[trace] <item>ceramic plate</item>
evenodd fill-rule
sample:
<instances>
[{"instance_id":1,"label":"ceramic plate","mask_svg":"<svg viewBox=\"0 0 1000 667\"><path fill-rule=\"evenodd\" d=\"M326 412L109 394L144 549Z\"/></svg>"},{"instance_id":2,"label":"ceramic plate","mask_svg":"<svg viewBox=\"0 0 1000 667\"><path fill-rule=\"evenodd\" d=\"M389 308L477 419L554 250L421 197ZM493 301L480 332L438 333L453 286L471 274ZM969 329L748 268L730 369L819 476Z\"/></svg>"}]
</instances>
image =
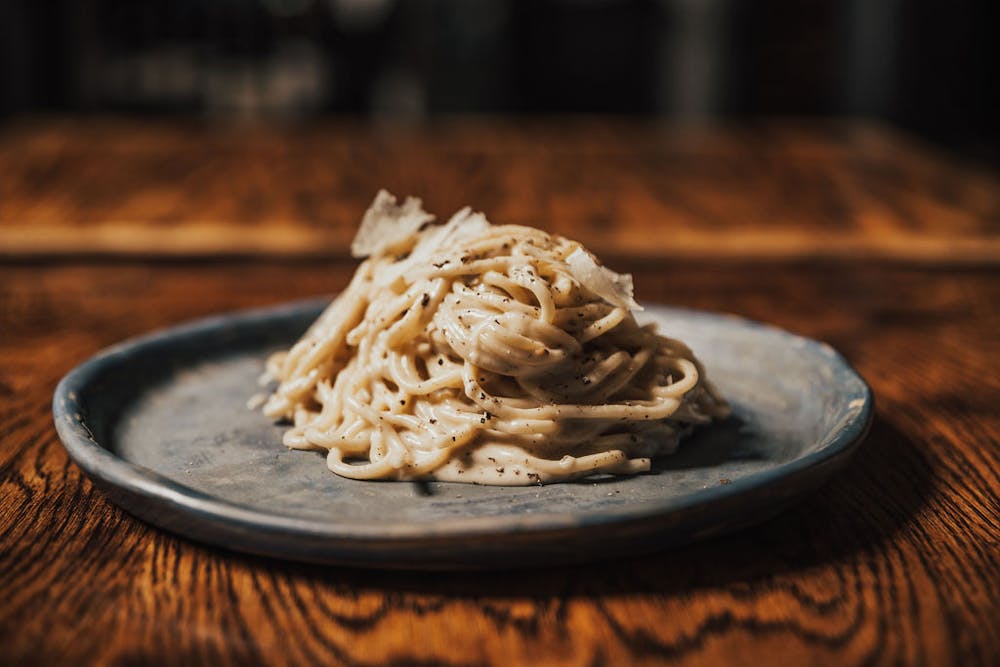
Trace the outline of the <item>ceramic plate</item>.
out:
<instances>
[{"instance_id":1,"label":"ceramic plate","mask_svg":"<svg viewBox=\"0 0 1000 667\"><path fill-rule=\"evenodd\" d=\"M842 467L867 431L872 415L872 394L860 376L830 346L733 316L657 306L648 307L639 319L658 322L664 333L688 342L705 364L710 378L733 406L733 418L698 430L673 456L663 458L648 475L529 487L492 487L453 483L364 482L341 478L327 471L322 453L286 450L281 444L282 428L247 406L268 353L292 344L325 305L314 301L210 318L119 344L85 362L62 379L54 398L54 422L70 456L115 503L147 522L202 542L270 557L361 566L452 569L526 566L600 559L641 553L734 530L773 515Z\"/></svg>"}]
</instances>

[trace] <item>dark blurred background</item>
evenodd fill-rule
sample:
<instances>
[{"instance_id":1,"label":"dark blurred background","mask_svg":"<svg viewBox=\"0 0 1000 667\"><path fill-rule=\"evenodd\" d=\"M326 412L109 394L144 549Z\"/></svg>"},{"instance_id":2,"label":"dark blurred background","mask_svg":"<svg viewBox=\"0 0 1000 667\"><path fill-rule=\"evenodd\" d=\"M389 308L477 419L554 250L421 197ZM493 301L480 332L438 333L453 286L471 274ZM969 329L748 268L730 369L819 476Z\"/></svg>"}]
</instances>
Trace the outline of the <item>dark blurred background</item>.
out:
<instances>
[{"instance_id":1,"label":"dark blurred background","mask_svg":"<svg viewBox=\"0 0 1000 667\"><path fill-rule=\"evenodd\" d=\"M531 114L604 113L707 120L771 116L860 116L880 119L975 158L996 163L1000 154L996 23L989 0L754 0L536 0L70 0L0 1L0 115L116 113L280 120L347 114L412 121L444 114Z\"/></svg>"}]
</instances>

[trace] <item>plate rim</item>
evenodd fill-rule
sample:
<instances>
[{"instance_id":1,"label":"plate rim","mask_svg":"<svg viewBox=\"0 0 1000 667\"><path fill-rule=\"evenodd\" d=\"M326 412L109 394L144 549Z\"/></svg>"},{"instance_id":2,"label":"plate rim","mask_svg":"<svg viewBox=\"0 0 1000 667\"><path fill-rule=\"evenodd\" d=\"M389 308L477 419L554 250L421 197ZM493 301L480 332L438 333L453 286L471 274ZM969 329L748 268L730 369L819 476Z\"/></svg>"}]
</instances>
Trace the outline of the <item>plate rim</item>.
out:
<instances>
[{"instance_id":1,"label":"plate rim","mask_svg":"<svg viewBox=\"0 0 1000 667\"><path fill-rule=\"evenodd\" d=\"M320 310L329 303L330 297L305 299L257 308L229 311L184 322L126 339L98 352L68 372L59 382L53 396L53 417L57 433L70 458L94 481L158 503L165 503L209 522L222 522L243 530L343 541L390 544L415 538L422 541L476 539L510 533L547 533L555 531L593 529L630 522L648 520L700 506L733 499L775 485L840 459L845 463L867 435L874 417L874 396L870 386L844 356L824 342L796 334L776 326L733 314L646 302L648 312L683 313L687 318L727 319L752 329L764 330L815 349L854 378L860 384L861 411L821 439L825 443L814 452L722 485L708 487L668 499L637 502L633 505L584 513L540 512L530 514L448 518L432 523L391 522L375 525L329 521L268 512L201 492L145 467L126 460L95 440L78 403L88 384L107 366L125 362L131 357L185 337L203 335L225 326L243 327Z\"/></svg>"}]
</instances>

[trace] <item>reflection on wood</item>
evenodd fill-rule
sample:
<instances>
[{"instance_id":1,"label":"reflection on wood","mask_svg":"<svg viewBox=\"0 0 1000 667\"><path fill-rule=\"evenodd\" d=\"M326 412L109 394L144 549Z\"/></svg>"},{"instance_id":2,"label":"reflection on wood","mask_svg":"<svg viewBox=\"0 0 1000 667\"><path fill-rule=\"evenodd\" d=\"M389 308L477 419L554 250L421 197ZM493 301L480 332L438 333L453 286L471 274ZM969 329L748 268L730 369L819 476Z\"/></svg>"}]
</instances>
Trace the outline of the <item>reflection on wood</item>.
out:
<instances>
[{"instance_id":1,"label":"reflection on wood","mask_svg":"<svg viewBox=\"0 0 1000 667\"><path fill-rule=\"evenodd\" d=\"M583 119L524 122L458 119L415 129L370 126L347 122L284 129L90 120L9 125L0 136L0 255L45 256L85 253L142 256L268 255L325 257L345 255L361 214L379 187L423 197L429 209L445 216L470 203L498 222L535 224L577 238L598 252L650 257L666 254L695 258L875 257L906 260L978 263L1000 261L1000 180L990 171L962 164L883 129L860 123L763 124L735 129L703 129Z\"/></svg>"}]
</instances>

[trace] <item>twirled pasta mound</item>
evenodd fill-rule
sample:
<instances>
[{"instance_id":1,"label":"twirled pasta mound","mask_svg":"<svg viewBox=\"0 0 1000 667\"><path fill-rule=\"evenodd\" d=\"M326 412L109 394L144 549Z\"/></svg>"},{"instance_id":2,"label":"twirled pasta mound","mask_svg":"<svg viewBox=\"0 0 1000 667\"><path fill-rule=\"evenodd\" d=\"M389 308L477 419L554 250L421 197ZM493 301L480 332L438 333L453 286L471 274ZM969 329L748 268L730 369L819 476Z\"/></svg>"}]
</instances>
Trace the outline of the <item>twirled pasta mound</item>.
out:
<instances>
[{"instance_id":1,"label":"twirled pasta mound","mask_svg":"<svg viewBox=\"0 0 1000 667\"><path fill-rule=\"evenodd\" d=\"M263 408L267 416L292 420L283 442L289 448L326 450L329 470L348 478L405 480L432 479L502 485L520 485L561 481L599 473L632 474L650 469L650 457L671 453L690 428L726 414L726 405L705 381L702 366L684 344L657 334L653 326L639 326L634 318L631 279L602 267L579 243L523 226L489 224L484 217L465 208L444 225L432 225L419 200L410 198L400 205L383 190L366 214L351 252L366 257L349 285L292 348L268 359L268 375L280 383Z\"/></svg>"}]
</instances>

